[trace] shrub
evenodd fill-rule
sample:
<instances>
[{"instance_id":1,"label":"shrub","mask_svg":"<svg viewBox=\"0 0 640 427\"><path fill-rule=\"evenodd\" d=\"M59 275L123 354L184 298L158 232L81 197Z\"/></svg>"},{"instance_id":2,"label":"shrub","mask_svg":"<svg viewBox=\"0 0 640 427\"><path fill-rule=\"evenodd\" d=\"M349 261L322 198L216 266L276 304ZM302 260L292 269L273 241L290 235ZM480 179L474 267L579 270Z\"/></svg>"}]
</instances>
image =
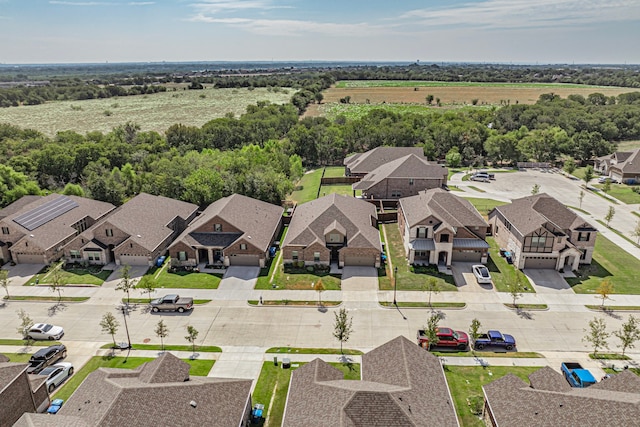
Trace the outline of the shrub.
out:
<instances>
[{"instance_id":1,"label":"shrub","mask_svg":"<svg viewBox=\"0 0 640 427\"><path fill-rule=\"evenodd\" d=\"M468 398L468 403L471 411L474 415L478 415L482 414L483 409L484 405L484 399L482 396L478 395L473 395Z\"/></svg>"}]
</instances>

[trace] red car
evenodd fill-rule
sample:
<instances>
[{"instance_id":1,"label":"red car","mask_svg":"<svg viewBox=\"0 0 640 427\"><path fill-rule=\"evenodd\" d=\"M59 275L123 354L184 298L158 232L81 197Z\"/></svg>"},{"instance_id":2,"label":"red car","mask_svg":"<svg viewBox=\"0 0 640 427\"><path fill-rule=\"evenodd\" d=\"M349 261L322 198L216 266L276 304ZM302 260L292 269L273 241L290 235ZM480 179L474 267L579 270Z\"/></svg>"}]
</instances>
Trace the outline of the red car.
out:
<instances>
[{"instance_id":1,"label":"red car","mask_svg":"<svg viewBox=\"0 0 640 427\"><path fill-rule=\"evenodd\" d=\"M428 349L432 347L442 347L455 348L459 350L467 350L469 345L469 337L464 331L456 331L450 328L442 327L438 327L437 332L438 340L436 344L429 345L429 343L424 330L418 330L417 339L420 346Z\"/></svg>"}]
</instances>

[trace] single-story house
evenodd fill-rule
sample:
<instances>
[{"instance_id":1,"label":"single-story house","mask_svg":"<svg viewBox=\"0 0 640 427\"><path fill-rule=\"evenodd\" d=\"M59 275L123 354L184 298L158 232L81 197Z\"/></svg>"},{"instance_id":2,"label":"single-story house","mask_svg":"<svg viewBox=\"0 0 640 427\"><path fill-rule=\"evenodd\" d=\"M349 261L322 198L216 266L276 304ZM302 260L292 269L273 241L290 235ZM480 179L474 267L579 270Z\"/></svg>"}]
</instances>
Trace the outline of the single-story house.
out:
<instances>
[{"instance_id":1,"label":"single-story house","mask_svg":"<svg viewBox=\"0 0 640 427\"><path fill-rule=\"evenodd\" d=\"M64 247L64 255L67 262L84 262L101 265L112 263L119 265L152 266L159 256L163 255L169 245L186 227L196 216L198 209L197 205L161 196L140 193L106 217L78 235Z\"/></svg>"},{"instance_id":2,"label":"single-story house","mask_svg":"<svg viewBox=\"0 0 640 427\"><path fill-rule=\"evenodd\" d=\"M576 270L580 264L591 264L598 230L585 220L551 196L543 193L513 200L511 204L496 207L489 214L489 221L497 243L503 248L511 252L514 265L520 269L531 268L535 269Z\"/></svg>"},{"instance_id":3,"label":"single-story house","mask_svg":"<svg viewBox=\"0 0 640 427\"><path fill-rule=\"evenodd\" d=\"M0 427L11 426L25 413L31 413L44 412L48 407L50 402L46 384L46 378L42 376L32 375L27 374L28 363L12 363L6 356L0 354Z\"/></svg>"},{"instance_id":4,"label":"single-story house","mask_svg":"<svg viewBox=\"0 0 640 427\"><path fill-rule=\"evenodd\" d=\"M464 199L442 189L437 188L421 192L415 196L399 199L398 216L398 225L403 241L406 256L410 264L437 264L449 266L455 261L476 262L487 263L489 244L485 241L489 225L471 203Z\"/></svg>"},{"instance_id":5,"label":"single-story house","mask_svg":"<svg viewBox=\"0 0 640 427\"><path fill-rule=\"evenodd\" d=\"M372 172L381 166L393 161L411 154L421 157L425 155L422 147L395 147L381 146L368 151L364 153L357 153L349 156L344 159L343 163L345 167L345 176L362 177Z\"/></svg>"},{"instance_id":6,"label":"single-story house","mask_svg":"<svg viewBox=\"0 0 640 427\"><path fill-rule=\"evenodd\" d=\"M450 391L439 359L401 335L362 356L361 380L344 380L342 372L320 359L316 359L292 372L283 419L283 426L331 427L387 427L428 426L455 427L459 425Z\"/></svg>"},{"instance_id":7,"label":"single-story house","mask_svg":"<svg viewBox=\"0 0 640 427\"><path fill-rule=\"evenodd\" d=\"M428 161L421 155L410 154L398 159L385 163L363 177L359 182L352 184L353 190L362 190L362 198L385 199L394 199L416 195L421 191L433 188L441 188L447 185L448 169L441 165Z\"/></svg>"},{"instance_id":8,"label":"single-story house","mask_svg":"<svg viewBox=\"0 0 640 427\"><path fill-rule=\"evenodd\" d=\"M79 234L103 218L116 208L111 204L77 196L69 196L58 194L52 194L45 196L25 196L12 204L0 210L0 258L5 262L12 261L16 263L39 264L47 264L57 260L63 256L63 247Z\"/></svg>"},{"instance_id":9,"label":"single-story house","mask_svg":"<svg viewBox=\"0 0 640 427\"><path fill-rule=\"evenodd\" d=\"M619 151L607 155L596 158L594 164L594 170L600 174L606 176L610 176L610 166L624 163L634 152L625 152Z\"/></svg>"},{"instance_id":10,"label":"single-story house","mask_svg":"<svg viewBox=\"0 0 640 427\"><path fill-rule=\"evenodd\" d=\"M340 266L364 266L379 267L381 259L381 244L377 222L376 207L370 203L356 198L336 194L332 194L300 205L295 210L282 246L283 263L303 263L307 265L329 265L334 262Z\"/></svg>"},{"instance_id":11,"label":"single-story house","mask_svg":"<svg viewBox=\"0 0 640 427\"><path fill-rule=\"evenodd\" d=\"M236 265L264 267L270 257L269 250L281 231L284 208L239 194L234 194L218 200L207 207L202 213L175 241L169 248L172 266L197 266L201 264L232 266Z\"/></svg>"}]
</instances>

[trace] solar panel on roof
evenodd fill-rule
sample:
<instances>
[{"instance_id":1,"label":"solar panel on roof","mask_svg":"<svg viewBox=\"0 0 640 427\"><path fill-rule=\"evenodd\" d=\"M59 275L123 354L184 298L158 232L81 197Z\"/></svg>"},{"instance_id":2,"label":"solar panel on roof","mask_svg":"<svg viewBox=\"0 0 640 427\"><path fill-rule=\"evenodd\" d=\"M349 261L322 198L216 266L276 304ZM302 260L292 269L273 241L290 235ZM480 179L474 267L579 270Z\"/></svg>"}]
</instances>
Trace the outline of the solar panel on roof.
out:
<instances>
[{"instance_id":1,"label":"solar panel on roof","mask_svg":"<svg viewBox=\"0 0 640 427\"><path fill-rule=\"evenodd\" d=\"M77 203L68 197L64 196L60 196L23 214L13 219L13 221L28 230L31 231L52 220L60 216L74 208L79 206Z\"/></svg>"}]
</instances>

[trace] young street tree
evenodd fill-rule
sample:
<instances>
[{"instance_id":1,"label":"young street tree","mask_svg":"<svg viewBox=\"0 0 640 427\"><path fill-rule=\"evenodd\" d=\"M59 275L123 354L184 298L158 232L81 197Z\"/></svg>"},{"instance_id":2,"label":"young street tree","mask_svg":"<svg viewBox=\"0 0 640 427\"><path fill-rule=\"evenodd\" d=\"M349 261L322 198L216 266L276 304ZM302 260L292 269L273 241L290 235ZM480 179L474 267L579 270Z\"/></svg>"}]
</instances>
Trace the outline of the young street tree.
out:
<instances>
[{"instance_id":1,"label":"young street tree","mask_svg":"<svg viewBox=\"0 0 640 427\"><path fill-rule=\"evenodd\" d=\"M579 206L581 209L582 204L585 194L584 190L580 190L579 197Z\"/></svg>"},{"instance_id":2,"label":"young street tree","mask_svg":"<svg viewBox=\"0 0 640 427\"><path fill-rule=\"evenodd\" d=\"M475 347L475 341L478 337L479 335L479 331L481 327L481 323L478 319L474 318L471 322L469 329L469 337L471 340L470 344L472 349Z\"/></svg>"},{"instance_id":3,"label":"young street tree","mask_svg":"<svg viewBox=\"0 0 640 427\"><path fill-rule=\"evenodd\" d=\"M596 290L596 292L599 296L596 297L602 299L601 308L604 308L604 303L606 299L609 299L609 295L614 292L614 286L611 282L609 278L604 278L600 283L600 284Z\"/></svg>"},{"instance_id":4,"label":"young street tree","mask_svg":"<svg viewBox=\"0 0 640 427\"><path fill-rule=\"evenodd\" d=\"M428 350L438 342L437 331L438 325L442 317L442 313L433 313L427 320L427 324L424 328L425 337L428 343Z\"/></svg>"},{"instance_id":5,"label":"young street tree","mask_svg":"<svg viewBox=\"0 0 640 427\"><path fill-rule=\"evenodd\" d=\"M514 279L507 284L508 291L511 297L512 297L513 305L514 308L517 308L517 299L521 297L522 295L523 289L524 291L523 286L519 280L518 279Z\"/></svg>"},{"instance_id":6,"label":"young street tree","mask_svg":"<svg viewBox=\"0 0 640 427\"><path fill-rule=\"evenodd\" d=\"M24 338L26 345L32 340L28 336L27 331L33 326L34 322L25 310L20 309L16 312L20 321L20 324L17 329L18 333Z\"/></svg>"},{"instance_id":7,"label":"young street tree","mask_svg":"<svg viewBox=\"0 0 640 427\"><path fill-rule=\"evenodd\" d=\"M429 294L428 299L429 297L428 301L429 307L432 307L431 301L432 295L433 293L437 294L440 292L440 288L439 283L437 278L433 277L429 277L426 281L424 288Z\"/></svg>"},{"instance_id":8,"label":"young street tree","mask_svg":"<svg viewBox=\"0 0 640 427\"><path fill-rule=\"evenodd\" d=\"M58 264L52 263L49 267L47 275L49 282L50 280L49 287L52 292L58 292L58 303L62 302L61 301L61 292L64 285L65 285L62 270L62 265Z\"/></svg>"},{"instance_id":9,"label":"young street tree","mask_svg":"<svg viewBox=\"0 0 640 427\"><path fill-rule=\"evenodd\" d=\"M534 184L531 190L531 194L534 195L538 194L540 191L540 186L538 184Z\"/></svg>"},{"instance_id":10,"label":"young street tree","mask_svg":"<svg viewBox=\"0 0 640 427\"><path fill-rule=\"evenodd\" d=\"M124 291L127 295L127 306L129 305L130 299L130 291L135 288L135 282L130 276L130 266L125 264L122 268L120 275L121 279L119 283L117 284L115 289Z\"/></svg>"},{"instance_id":11,"label":"young street tree","mask_svg":"<svg viewBox=\"0 0 640 427\"><path fill-rule=\"evenodd\" d=\"M606 179L602 187L602 191L606 194L611 190L611 180L607 179Z\"/></svg>"},{"instance_id":12,"label":"young street tree","mask_svg":"<svg viewBox=\"0 0 640 427\"><path fill-rule=\"evenodd\" d=\"M608 212L607 213L604 219L605 219L607 227L609 226L610 222L613 218L615 214L615 209L613 206L609 206Z\"/></svg>"},{"instance_id":13,"label":"young street tree","mask_svg":"<svg viewBox=\"0 0 640 427\"><path fill-rule=\"evenodd\" d=\"M163 340L168 336L169 332L168 328L162 319L157 323L155 330L155 334L161 339L161 346L163 353L164 351L164 344Z\"/></svg>"},{"instance_id":14,"label":"young street tree","mask_svg":"<svg viewBox=\"0 0 640 427\"><path fill-rule=\"evenodd\" d=\"M191 356L195 358L196 352L196 346L195 344L199 331L196 330L196 328L190 325L186 325L187 332L187 336L185 336L185 338L192 346L193 355Z\"/></svg>"},{"instance_id":15,"label":"young street tree","mask_svg":"<svg viewBox=\"0 0 640 427\"><path fill-rule=\"evenodd\" d=\"M583 179L585 182L585 187L588 187L589 182L593 179L594 175L594 171L592 166L590 165L588 166L587 166L584 172Z\"/></svg>"},{"instance_id":16,"label":"young street tree","mask_svg":"<svg viewBox=\"0 0 640 427\"><path fill-rule=\"evenodd\" d=\"M335 316L333 336L340 341L340 349L343 354L343 344L347 342L350 336L353 331L352 324L352 318L349 317L348 312L345 308L341 308L338 312L334 313Z\"/></svg>"},{"instance_id":17,"label":"young street tree","mask_svg":"<svg viewBox=\"0 0 640 427\"><path fill-rule=\"evenodd\" d=\"M6 298L9 299L10 297L8 289L9 284L10 280L8 278L8 273L10 273L6 270L0 270L0 286L5 289L6 294Z\"/></svg>"},{"instance_id":18,"label":"young street tree","mask_svg":"<svg viewBox=\"0 0 640 427\"><path fill-rule=\"evenodd\" d=\"M573 158L569 158L564 162L563 169L566 172L570 175L575 171L576 167L575 161Z\"/></svg>"},{"instance_id":19,"label":"young street tree","mask_svg":"<svg viewBox=\"0 0 640 427\"><path fill-rule=\"evenodd\" d=\"M622 324L621 329L614 331L613 333L621 342L622 354L624 357L626 349L635 347L635 342L640 339L640 325L638 319L632 315L630 315L628 321Z\"/></svg>"},{"instance_id":20,"label":"young street tree","mask_svg":"<svg viewBox=\"0 0 640 427\"><path fill-rule=\"evenodd\" d=\"M594 357L597 356L597 350L604 348L608 349L609 348L607 340L610 336L610 333L606 331L606 322L601 318L595 318L589 322L589 329L585 329L586 335L582 339L583 342L587 342L591 345L593 349L593 353Z\"/></svg>"},{"instance_id":21,"label":"young street tree","mask_svg":"<svg viewBox=\"0 0 640 427\"><path fill-rule=\"evenodd\" d=\"M151 299L151 294L155 291L158 286L158 284L156 280L153 276L149 275L144 275L136 285L135 288L140 290L144 293L148 294L149 299Z\"/></svg>"},{"instance_id":22,"label":"young street tree","mask_svg":"<svg viewBox=\"0 0 640 427\"><path fill-rule=\"evenodd\" d=\"M636 237L638 245L639 243L640 245L640 220L638 220L632 233L633 236Z\"/></svg>"},{"instance_id":23,"label":"young street tree","mask_svg":"<svg viewBox=\"0 0 640 427\"><path fill-rule=\"evenodd\" d=\"M320 307L322 305L321 298L321 294L325 289L324 285L323 284L322 279L318 279L318 281L315 285L315 289L318 293L319 303Z\"/></svg>"},{"instance_id":24,"label":"young street tree","mask_svg":"<svg viewBox=\"0 0 640 427\"><path fill-rule=\"evenodd\" d=\"M113 344L113 348L117 347L115 339L115 335L120 325L113 314L110 312L106 312L103 316L99 324L101 327L103 333L107 333L112 336Z\"/></svg>"}]
</instances>

